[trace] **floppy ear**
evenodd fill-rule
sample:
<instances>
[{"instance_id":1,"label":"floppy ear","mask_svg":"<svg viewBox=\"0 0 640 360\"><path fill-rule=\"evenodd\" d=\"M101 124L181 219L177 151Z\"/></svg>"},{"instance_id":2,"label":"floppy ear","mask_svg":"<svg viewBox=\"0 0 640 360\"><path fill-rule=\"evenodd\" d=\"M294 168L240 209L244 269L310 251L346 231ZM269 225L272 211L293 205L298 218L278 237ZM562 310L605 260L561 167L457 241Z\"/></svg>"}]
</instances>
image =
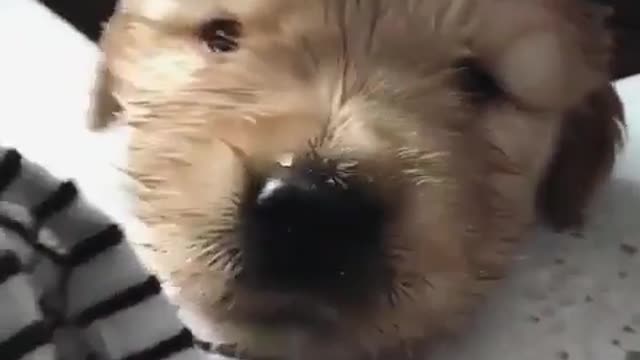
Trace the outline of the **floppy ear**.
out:
<instances>
[{"instance_id":1,"label":"floppy ear","mask_svg":"<svg viewBox=\"0 0 640 360\"><path fill-rule=\"evenodd\" d=\"M558 141L556 151L545 178L539 188L538 198L543 217L555 230L562 230L583 225L586 209L599 186L606 180L612 169L618 149L622 146L625 127L623 106L613 86L609 85L595 92L582 103L567 113Z\"/></svg>"},{"instance_id":2,"label":"floppy ear","mask_svg":"<svg viewBox=\"0 0 640 360\"><path fill-rule=\"evenodd\" d=\"M97 43L101 51L99 60L97 64L91 97L89 120L89 128L96 131L104 129L117 120L122 108L115 94L116 88L116 78L111 68L111 64L110 57L116 47L113 46L114 40L119 38L116 30L119 18L119 14L118 9L103 26L101 36Z\"/></svg>"},{"instance_id":3,"label":"floppy ear","mask_svg":"<svg viewBox=\"0 0 640 360\"><path fill-rule=\"evenodd\" d=\"M91 102L89 118L89 128L93 130L101 130L107 127L116 120L116 115L120 112L121 108L113 93L113 76L106 61L102 60L98 63L94 87L91 94Z\"/></svg>"}]
</instances>

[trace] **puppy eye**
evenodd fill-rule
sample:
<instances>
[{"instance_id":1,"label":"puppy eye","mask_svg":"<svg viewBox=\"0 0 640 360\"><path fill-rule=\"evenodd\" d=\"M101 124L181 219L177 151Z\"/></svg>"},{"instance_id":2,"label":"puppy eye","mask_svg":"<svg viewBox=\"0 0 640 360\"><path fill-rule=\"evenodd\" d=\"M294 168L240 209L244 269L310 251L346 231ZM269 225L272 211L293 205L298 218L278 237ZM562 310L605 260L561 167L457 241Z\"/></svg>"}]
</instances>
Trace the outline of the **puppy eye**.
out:
<instances>
[{"instance_id":1,"label":"puppy eye","mask_svg":"<svg viewBox=\"0 0 640 360\"><path fill-rule=\"evenodd\" d=\"M200 30L199 36L202 40L212 52L220 53L225 52L231 52L238 49L238 39L241 35L241 25L238 21L231 19L214 19L203 25Z\"/></svg>"},{"instance_id":2,"label":"puppy eye","mask_svg":"<svg viewBox=\"0 0 640 360\"><path fill-rule=\"evenodd\" d=\"M503 95L503 90L495 78L475 59L468 58L459 60L454 66L459 87L466 94L476 101L485 101L493 99Z\"/></svg>"}]
</instances>

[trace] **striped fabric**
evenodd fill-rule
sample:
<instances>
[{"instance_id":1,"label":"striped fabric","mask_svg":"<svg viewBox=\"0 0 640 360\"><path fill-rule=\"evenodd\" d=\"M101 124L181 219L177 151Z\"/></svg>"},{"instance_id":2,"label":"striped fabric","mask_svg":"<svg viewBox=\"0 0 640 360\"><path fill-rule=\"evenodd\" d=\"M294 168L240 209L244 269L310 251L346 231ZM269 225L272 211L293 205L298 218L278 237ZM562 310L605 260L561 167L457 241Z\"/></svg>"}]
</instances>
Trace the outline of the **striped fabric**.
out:
<instances>
[{"instance_id":1,"label":"striped fabric","mask_svg":"<svg viewBox=\"0 0 640 360\"><path fill-rule=\"evenodd\" d=\"M40 166L22 157L17 151L0 147L0 360L183 360L210 359L207 354L195 345L191 333L178 318L176 310L163 293L159 281L143 268L128 245L121 229L99 210L84 200L72 182L61 182Z\"/></svg>"}]
</instances>

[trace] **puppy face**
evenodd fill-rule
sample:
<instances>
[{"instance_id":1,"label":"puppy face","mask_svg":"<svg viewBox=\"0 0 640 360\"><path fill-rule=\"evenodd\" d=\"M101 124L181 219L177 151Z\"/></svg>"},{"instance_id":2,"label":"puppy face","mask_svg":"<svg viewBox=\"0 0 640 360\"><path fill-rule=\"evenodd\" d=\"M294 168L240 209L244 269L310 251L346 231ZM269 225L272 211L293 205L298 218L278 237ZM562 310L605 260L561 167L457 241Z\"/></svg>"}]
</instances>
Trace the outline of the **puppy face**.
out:
<instances>
[{"instance_id":1,"label":"puppy face","mask_svg":"<svg viewBox=\"0 0 640 360\"><path fill-rule=\"evenodd\" d=\"M105 57L96 100L97 114L106 114L119 105L124 119L134 128L128 168L138 184L136 192L139 216L154 232L150 267L179 289L177 300L222 329L224 338L257 355L318 354L319 358L337 358L338 351L377 352L441 334L458 326L474 299L503 274L512 247L536 218L537 208L555 225L577 225L592 192L609 170L619 133L620 104L607 82L608 40L599 10L571 0L431 0L307 0L124 0L105 32L103 43ZM98 116L96 124L106 125L105 117Z\"/></svg>"}]
</instances>

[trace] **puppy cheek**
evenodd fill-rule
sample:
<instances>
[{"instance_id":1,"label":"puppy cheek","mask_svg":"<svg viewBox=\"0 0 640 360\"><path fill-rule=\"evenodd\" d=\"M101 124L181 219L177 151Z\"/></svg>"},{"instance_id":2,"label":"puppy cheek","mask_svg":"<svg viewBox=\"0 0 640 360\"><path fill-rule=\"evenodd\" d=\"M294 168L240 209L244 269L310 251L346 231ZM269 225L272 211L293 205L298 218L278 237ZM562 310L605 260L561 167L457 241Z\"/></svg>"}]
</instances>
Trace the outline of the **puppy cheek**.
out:
<instances>
[{"instance_id":1,"label":"puppy cheek","mask_svg":"<svg viewBox=\"0 0 640 360\"><path fill-rule=\"evenodd\" d=\"M242 195L246 179L245 170L236 154L223 143L213 140L210 144L200 146L190 154L183 153L179 164L175 155L169 158L160 150L154 158L164 161L154 173L162 182L148 194L139 192L141 221L151 230L150 235L155 248L160 250L145 254L145 262L164 279L170 280L181 288L197 287L201 283L198 279L211 273L210 269L198 258L193 246L214 229L228 228L235 219L238 204L233 200ZM205 281L210 285L215 280L211 277Z\"/></svg>"},{"instance_id":2,"label":"puppy cheek","mask_svg":"<svg viewBox=\"0 0 640 360\"><path fill-rule=\"evenodd\" d=\"M191 149L182 149L178 152L172 150L179 147L174 139L173 148L157 147L150 151L134 156L133 171L143 173L142 182L148 173L154 181L137 191L141 200L140 209L143 221L153 228L166 227L161 230L160 238L181 239L180 244L199 237L213 226L221 225L229 219L222 216L232 216L235 209L234 200L242 195L246 179L245 170L241 160L227 145L217 140L212 140L207 143L191 144ZM171 140L159 140L166 143ZM180 247L177 243L171 247Z\"/></svg>"},{"instance_id":3,"label":"puppy cheek","mask_svg":"<svg viewBox=\"0 0 640 360\"><path fill-rule=\"evenodd\" d=\"M195 160L184 187L186 191L190 193L194 204L205 201L202 207L206 210L204 216L208 219L226 209L236 197L242 196L247 177L245 165L237 152L224 142L219 140L213 140L210 145L195 154ZM215 222L216 218L211 220Z\"/></svg>"}]
</instances>

